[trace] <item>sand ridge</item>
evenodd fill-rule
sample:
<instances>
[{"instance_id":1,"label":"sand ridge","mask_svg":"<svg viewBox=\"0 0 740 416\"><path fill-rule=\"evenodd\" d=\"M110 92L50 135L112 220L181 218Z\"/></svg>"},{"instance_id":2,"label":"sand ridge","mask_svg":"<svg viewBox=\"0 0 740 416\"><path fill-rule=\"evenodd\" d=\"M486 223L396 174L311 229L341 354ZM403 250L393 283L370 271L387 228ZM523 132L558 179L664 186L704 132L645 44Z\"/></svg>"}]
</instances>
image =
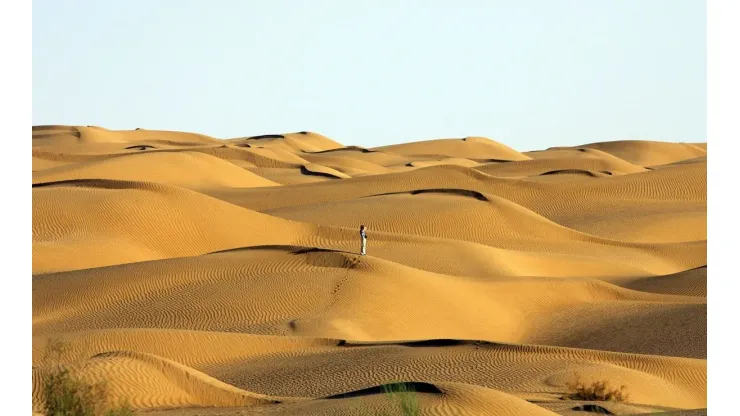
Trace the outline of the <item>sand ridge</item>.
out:
<instances>
[{"instance_id":1,"label":"sand ridge","mask_svg":"<svg viewBox=\"0 0 740 416\"><path fill-rule=\"evenodd\" d=\"M288 414L329 415L400 411L381 386L404 381L416 389L423 415L531 415L578 414L577 407L594 403L560 399L573 375L627 386L628 403L595 403L616 414L706 408L706 144L621 141L521 152L485 137L439 139L371 148L347 146L312 131L220 139L201 134L141 129L121 131L79 126L33 126L33 170L33 410L43 410L43 380L60 364L85 380L107 382L112 403L127 401L141 414L183 415ZM368 225L369 255L359 257L359 224Z\"/></svg>"}]
</instances>

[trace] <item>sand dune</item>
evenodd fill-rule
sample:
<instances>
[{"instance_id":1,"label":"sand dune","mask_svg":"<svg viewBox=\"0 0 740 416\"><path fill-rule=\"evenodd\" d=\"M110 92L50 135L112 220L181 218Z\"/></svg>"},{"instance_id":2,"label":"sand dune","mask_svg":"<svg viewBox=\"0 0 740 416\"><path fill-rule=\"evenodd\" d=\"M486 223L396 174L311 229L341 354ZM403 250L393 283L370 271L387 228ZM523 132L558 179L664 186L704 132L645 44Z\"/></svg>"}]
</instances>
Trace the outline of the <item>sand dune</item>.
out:
<instances>
[{"instance_id":1,"label":"sand dune","mask_svg":"<svg viewBox=\"0 0 740 416\"><path fill-rule=\"evenodd\" d=\"M707 161L707 156L701 156L699 157L679 160L679 161L666 164L656 165L649 167L651 169L659 169L673 166L682 164L701 163Z\"/></svg>"},{"instance_id":2,"label":"sand dune","mask_svg":"<svg viewBox=\"0 0 740 416\"><path fill-rule=\"evenodd\" d=\"M706 144L621 141L522 153L487 138L441 139L372 148L347 146L316 133L272 134L222 140L200 134L147 130L113 131L98 127L37 126L33 127L33 412L44 410L43 382L61 365L88 382L106 382L110 404L128 402L138 413L154 415L289 415L400 414L400 407L382 387L402 382L413 388L423 415L590 415L601 407L617 415L706 408L706 246ZM625 385L630 398L624 403L561 400L576 373L587 381L605 380L616 386ZM359 224L368 225L369 255L359 256Z\"/></svg>"},{"instance_id":3,"label":"sand dune","mask_svg":"<svg viewBox=\"0 0 740 416\"><path fill-rule=\"evenodd\" d=\"M351 256L340 252L265 247L260 249L230 251L207 256L196 263L190 258L117 266L91 272L87 270L37 277L34 283L41 290L34 297L34 328L39 331L63 332L108 328L140 328L153 327L272 334L290 334L363 340L422 339L448 336L507 342L526 342L533 334L528 327L549 324L552 315L559 311L571 311L585 303L607 309L615 305L635 307L642 313L659 313L667 307L684 305L705 306L706 298L638 292L595 279L532 278L528 277L492 277L475 279L428 272L375 258L360 262ZM664 337L680 332L681 324L653 326L648 337ZM63 299L42 294L49 293L47 287L62 287L70 295ZM396 321L408 302L413 304L415 313L401 322ZM276 284L287 285L294 284L275 296L271 288ZM465 328L465 322L477 322L481 325L475 329ZM619 315L597 316L593 324ZM475 301L469 305L458 305L459 298ZM397 294L405 290L413 292L404 296ZM169 295L176 287L178 298ZM616 345L612 350L625 350ZM628 334L619 339L631 339Z\"/></svg>"},{"instance_id":4,"label":"sand dune","mask_svg":"<svg viewBox=\"0 0 740 416\"><path fill-rule=\"evenodd\" d=\"M620 284L621 286L645 292L659 293L707 297L707 267L705 266L669 275L651 278L646 278L628 279Z\"/></svg>"},{"instance_id":5,"label":"sand dune","mask_svg":"<svg viewBox=\"0 0 740 416\"><path fill-rule=\"evenodd\" d=\"M315 154L303 154L302 158L316 164L326 166L346 174L351 177L372 174L376 174L391 173L390 169L384 166L359 158L355 158L350 155L346 156L338 152L327 155L322 152Z\"/></svg>"},{"instance_id":6,"label":"sand dune","mask_svg":"<svg viewBox=\"0 0 740 416\"><path fill-rule=\"evenodd\" d=\"M381 151L394 153L405 156L441 155L445 157L462 158L487 158L505 160L526 160L530 158L502 144L486 138L480 137L467 137L460 139L441 139L408 143L379 147L372 149Z\"/></svg>"},{"instance_id":7,"label":"sand dune","mask_svg":"<svg viewBox=\"0 0 740 416\"><path fill-rule=\"evenodd\" d=\"M617 141L613 142L607 142L588 144L582 147L601 150L635 164L644 166L665 164L698 157L706 156L706 147L702 148L693 144L643 141Z\"/></svg>"},{"instance_id":8,"label":"sand dune","mask_svg":"<svg viewBox=\"0 0 740 416\"><path fill-rule=\"evenodd\" d=\"M308 175L321 176L330 178L335 179L345 179L349 178L349 176L332 168L316 164L307 164L301 167L301 171L304 175Z\"/></svg>"},{"instance_id":9,"label":"sand dune","mask_svg":"<svg viewBox=\"0 0 740 416\"><path fill-rule=\"evenodd\" d=\"M288 134L271 134L232 139L226 141L232 143L245 143L253 147L274 149L282 149L289 152L301 151L304 152L316 152L337 149L343 147L341 144L319 134L311 132L300 132Z\"/></svg>"},{"instance_id":10,"label":"sand dune","mask_svg":"<svg viewBox=\"0 0 740 416\"><path fill-rule=\"evenodd\" d=\"M220 144L219 140L201 134L137 129L129 131L115 131L93 126L84 127L80 126L42 126L33 128L33 147L49 151L56 151L62 153L91 155L137 149L141 146L153 148L175 148L205 146Z\"/></svg>"},{"instance_id":11,"label":"sand dune","mask_svg":"<svg viewBox=\"0 0 740 416\"><path fill-rule=\"evenodd\" d=\"M313 226L294 223L244 209L183 188L149 182L135 182L90 179L46 183L33 187L33 273L45 273L53 271L78 269L173 257L191 256L251 244L291 243L300 235L309 233Z\"/></svg>"},{"instance_id":12,"label":"sand dune","mask_svg":"<svg viewBox=\"0 0 740 416\"><path fill-rule=\"evenodd\" d=\"M86 162L35 172L33 179L34 184L82 179L106 179L126 181L147 181L173 185L195 190L205 188L223 187L242 188L257 186L274 186L278 184L251 173L235 165L217 157L197 152L147 152L98 161Z\"/></svg>"}]
</instances>

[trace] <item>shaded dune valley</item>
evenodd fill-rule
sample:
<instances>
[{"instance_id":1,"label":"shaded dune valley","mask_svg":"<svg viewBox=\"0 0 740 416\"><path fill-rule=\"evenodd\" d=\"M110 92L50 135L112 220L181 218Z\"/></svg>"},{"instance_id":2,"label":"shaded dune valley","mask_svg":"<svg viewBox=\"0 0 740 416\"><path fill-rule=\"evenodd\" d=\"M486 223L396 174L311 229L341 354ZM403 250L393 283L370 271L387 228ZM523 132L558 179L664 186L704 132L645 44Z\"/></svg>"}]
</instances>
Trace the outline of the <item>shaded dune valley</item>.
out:
<instances>
[{"instance_id":1,"label":"shaded dune valley","mask_svg":"<svg viewBox=\"0 0 740 416\"><path fill-rule=\"evenodd\" d=\"M700 415L707 406L707 143L616 141L522 152L487 137L437 139L371 148L343 144L311 131L225 139L192 133L138 129L123 132L88 126L36 126L32 128L33 338L33 414L43 415L49 401L49 380L62 369L76 380L105 387L102 403L109 407L124 406L141 415L557 415L632 414ZM360 255L360 224L367 226L367 256ZM606 382L607 398L585 394ZM416 410L403 410L405 399L413 402Z\"/></svg>"}]
</instances>

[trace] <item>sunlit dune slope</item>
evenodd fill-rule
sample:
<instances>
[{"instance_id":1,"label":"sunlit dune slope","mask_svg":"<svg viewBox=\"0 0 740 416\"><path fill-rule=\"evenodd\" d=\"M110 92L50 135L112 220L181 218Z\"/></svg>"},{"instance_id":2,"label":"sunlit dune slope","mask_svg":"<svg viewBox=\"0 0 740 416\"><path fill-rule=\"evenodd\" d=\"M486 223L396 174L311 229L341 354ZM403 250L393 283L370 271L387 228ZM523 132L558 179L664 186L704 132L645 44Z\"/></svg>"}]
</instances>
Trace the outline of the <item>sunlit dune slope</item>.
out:
<instances>
[{"instance_id":1,"label":"sunlit dune slope","mask_svg":"<svg viewBox=\"0 0 740 416\"><path fill-rule=\"evenodd\" d=\"M530 158L502 144L483 137L468 137L460 139L441 139L378 147L372 150L390 152L406 156L429 155L441 155L446 157L461 158L479 158L509 160L526 160Z\"/></svg>"},{"instance_id":2,"label":"sunlit dune slope","mask_svg":"<svg viewBox=\"0 0 740 416\"><path fill-rule=\"evenodd\" d=\"M33 273L44 273L60 270L79 269L147 260L198 255L213 251L258 244L292 243L302 235L309 233L313 226L294 223L244 209L182 188L148 182L130 182L92 179L44 184L33 188Z\"/></svg>"},{"instance_id":3,"label":"sunlit dune slope","mask_svg":"<svg viewBox=\"0 0 740 416\"><path fill-rule=\"evenodd\" d=\"M619 141L595 143L585 145L582 147L601 150L632 163L643 166L657 165L677 162L683 160L706 156L706 147L702 148L693 144L629 140L630 141Z\"/></svg>"},{"instance_id":4,"label":"sunlit dune slope","mask_svg":"<svg viewBox=\"0 0 740 416\"><path fill-rule=\"evenodd\" d=\"M229 188L244 188L264 186L276 186L277 184L217 157L197 152L149 152L129 155L97 161L86 162L35 172L33 180L34 184L82 179L107 179L125 181L143 181L174 185L191 189L228 187Z\"/></svg>"},{"instance_id":5,"label":"sunlit dune slope","mask_svg":"<svg viewBox=\"0 0 740 416\"><path fill-rule=\"evenodd\" d=\"M69 153L93 154L112 149L118 149L121 145L163 147L167 148L212 145L220 143L217 139L200 134L179 132L137 129L128 131L115 131L93 126L84 127L80 126L34 126L33 131L33 147L48 150L54 150Z\"/></svg>"},{"instance_id":6,"label":"sunlit dune slope","mask_svg":"<svg viewBox=\"0 0 740 416\"><path fill-rule=\"evenodd\" d=\"M80 271L37 277L34 283L39 290L34 296L34 326L36 331L59 332L90 330L98 328L170 328L266 334L289 334L362 340L424 339L447 337L505 342L527 342L534 337L544 344L559 345L560 332L547 341L533 327L551 325L552 317L559 312L570 313L584 305L599 309L599 313L580 314L591 320L590 325L569 330L570 335L608 325L627 308L635 313L658 314L684 306L684 315L702 316L699 309L705 306L706 298L648 293L623 288L595 279L508 277L469 278L433 273L370 257L365 260L345 253L284 247L263 247L207 255L198 261L188 258L111 267L94 271ZM686 322L674 321L668 323L646 320L644 331L619 335L608 350L633 351L618 343L651 343L670 336L679 337ZM66 294L63 298L52 294L51 286ZM648 351L659 355L664 345ZM276 285L287 288L277 293L272 288ZM569 322L561 322L554 326L555 331ZM675 343L671 347L674 352L682 347Z\"/></svg>"}]
</instances>

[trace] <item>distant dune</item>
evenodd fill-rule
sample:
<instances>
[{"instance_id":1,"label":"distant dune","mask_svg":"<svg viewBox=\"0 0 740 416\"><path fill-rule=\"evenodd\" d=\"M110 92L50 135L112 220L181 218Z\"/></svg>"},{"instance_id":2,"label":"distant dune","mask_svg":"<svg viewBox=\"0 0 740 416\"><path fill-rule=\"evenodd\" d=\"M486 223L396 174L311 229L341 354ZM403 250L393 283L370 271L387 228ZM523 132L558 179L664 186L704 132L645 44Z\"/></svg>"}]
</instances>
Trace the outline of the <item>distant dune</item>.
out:
<instances>
[{"instance_id":1,"label":"distant dune","mask_svg":"<svg viewBox=\"0 0 740 416\"><path fill-rule=\"evenodd\" d=\"M698 416L707 405L706 316L707 305L706 144L635 141L606 142L522 152L484 137L447 138L372 148L345 145L311 131L221 139L200 134L149 130L113 131L98 127L34 125L32 145L33 181L33 412L44 413L44 382L59 364L88 382L106 381L110 403L128 402L137 413L152 415L289 415L400 414L400 406L383 389L400 382L413 389L423 415L589 415L601 410L619 415L687 411ZM622 403L563 399L577 373L585 382L606 381L630 394ZM360 256L359 225L368 226L368 256Z\"/></svg>"}]
</instances>

